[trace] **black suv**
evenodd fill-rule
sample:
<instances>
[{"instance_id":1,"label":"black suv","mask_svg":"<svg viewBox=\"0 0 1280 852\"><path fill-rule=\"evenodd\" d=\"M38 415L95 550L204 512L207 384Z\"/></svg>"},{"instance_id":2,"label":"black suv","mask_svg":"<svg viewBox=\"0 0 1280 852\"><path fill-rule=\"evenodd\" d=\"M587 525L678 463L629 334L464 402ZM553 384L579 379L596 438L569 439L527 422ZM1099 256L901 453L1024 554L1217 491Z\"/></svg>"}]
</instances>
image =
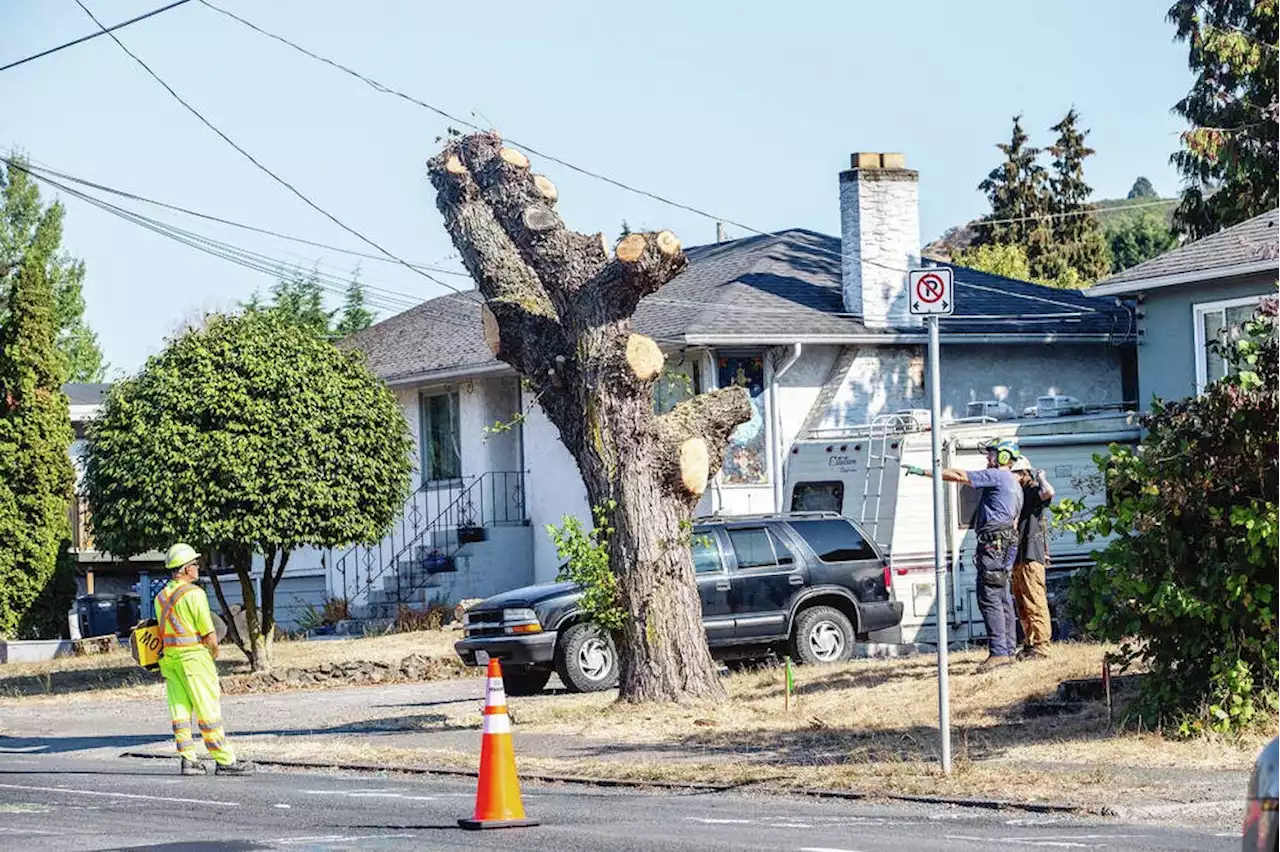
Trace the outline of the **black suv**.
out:
<instances>
[{"instance_id":1,"label":"black suv","mask_svg":"<svg viewBox=\"0 0 1280 852\"><path fill-rule=\"evenodd\" d=\"M897 641L903 604L890 600L887 581L888 560L853 521L830 511L698 519L695 525L692 551L708 643L717 658L757 658L786 646L801 663L826 663L850 659L855 640ZM571 691L598 691L612 686L618 674L618 657L613 638L586 620L578 605L582 591L570 582L521 588L486 599L472 607L464 616L464 637L454 648L466 665L479 665L488 657L503 661L505 687L510 694L531 694L543 689L554 670Z\"/></svg>"}]
</instances>

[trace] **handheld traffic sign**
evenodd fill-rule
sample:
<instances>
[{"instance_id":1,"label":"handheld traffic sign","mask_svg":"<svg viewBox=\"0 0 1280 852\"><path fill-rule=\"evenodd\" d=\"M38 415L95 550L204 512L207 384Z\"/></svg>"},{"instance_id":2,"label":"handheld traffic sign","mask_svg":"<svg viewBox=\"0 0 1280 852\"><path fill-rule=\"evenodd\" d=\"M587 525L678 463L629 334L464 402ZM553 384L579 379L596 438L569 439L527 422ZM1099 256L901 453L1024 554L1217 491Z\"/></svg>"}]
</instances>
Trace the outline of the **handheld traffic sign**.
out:
<instances>
[{"instance_id":1,"label":"handheld traffic sign","mask_svg":"<svg viewBox=\"0 0 1280 852\"><path fill-rule=\"evenodd\" d=\"M948 266L913 270L909 272L910 313L914 315L950 315L954 313L953 274Z\"/></svg>"}]
</instances>

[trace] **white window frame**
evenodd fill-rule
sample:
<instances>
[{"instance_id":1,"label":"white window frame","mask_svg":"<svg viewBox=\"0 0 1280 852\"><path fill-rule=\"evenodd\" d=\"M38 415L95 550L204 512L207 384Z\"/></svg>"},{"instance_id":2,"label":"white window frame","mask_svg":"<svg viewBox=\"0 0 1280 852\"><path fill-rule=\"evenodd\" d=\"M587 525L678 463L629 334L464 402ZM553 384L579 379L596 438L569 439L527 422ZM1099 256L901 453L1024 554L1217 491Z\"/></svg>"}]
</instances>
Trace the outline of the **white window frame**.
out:
<instances>
[{"instance_id":1,"label":"white window frame","mask_svg":"<svg viewBox=\"0 0 1280 852\"><path fill-rule=\"evenodd\" d=\"M1224 312L1226 309L1260 303L1265 297L1265 293L1252 296L1192 304L1195 365L1195 387L1197 395L1203 393L1208 384L1207 375L1207 346L1209 342L1206 337L1204 320L1207 313Z\"/></svg>"},{"instance_id":2,"label":"white window frame","mask_svg":"<svg viewBox=\"0 0 1280 852\"><path fill-rule=\"evenodd\" d=\"M421 469L419 473L420 486L426 488L452 488L462 481L462 462L461 403L462 395L456 386L420 390L418 397L418 419L420 462ZM457 450L459 466L458 477L444 477L436 478L430 467L428 443L429 439L426 407L428 398L441 397L453 397L453 404L458 420Z\"/></svg>"}]
</instances>

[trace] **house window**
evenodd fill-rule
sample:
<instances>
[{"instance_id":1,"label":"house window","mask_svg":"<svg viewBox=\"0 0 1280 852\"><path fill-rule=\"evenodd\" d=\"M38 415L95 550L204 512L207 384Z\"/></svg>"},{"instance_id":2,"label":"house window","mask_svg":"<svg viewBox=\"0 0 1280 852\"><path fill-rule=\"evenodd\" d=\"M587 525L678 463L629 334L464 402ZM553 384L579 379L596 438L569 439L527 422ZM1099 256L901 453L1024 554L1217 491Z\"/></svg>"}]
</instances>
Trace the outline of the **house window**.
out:
<instances>
[{"instance_id":1,"label":"house window","mask_svg":"<svg viewBox=\"0 0 1280 852\"><path fill-rule=\"evenodd\" d=\"M758 485L768 483L769 477L764 387L764 363L762 356L723 356L717 358L718 387L725 388L737 384L746 388L751 398L752 410L751 420L737 427L730 439L723 467L723 482L727 485Z\"/></svg>"},{"instance_id":2,"label":"house window","mask_svg":"<svg viewBox=\"0 0 1280 852\"><path fill-rule=\"evenodd\" d=\"M461 478L459 398L456 392L425 394L420 397L420 418L423 483L450 481Z\"/></svg>"},{"instance_id":3,"label":"house window","mask_svg":"<svg viewBox=\"0 0 1280 852\"><path fill-rule=\"evenodd\" d=\"M1252 318L1263 296L1257 296L1193 305L1196 367L1196 393L1203 392L1210 383L1224 377L1227 372L1227 364L1220 354L1212 351L1211 346L1217 340L1235 340L1239 336L1242 325Z\"/></svg>"}]
</instances>

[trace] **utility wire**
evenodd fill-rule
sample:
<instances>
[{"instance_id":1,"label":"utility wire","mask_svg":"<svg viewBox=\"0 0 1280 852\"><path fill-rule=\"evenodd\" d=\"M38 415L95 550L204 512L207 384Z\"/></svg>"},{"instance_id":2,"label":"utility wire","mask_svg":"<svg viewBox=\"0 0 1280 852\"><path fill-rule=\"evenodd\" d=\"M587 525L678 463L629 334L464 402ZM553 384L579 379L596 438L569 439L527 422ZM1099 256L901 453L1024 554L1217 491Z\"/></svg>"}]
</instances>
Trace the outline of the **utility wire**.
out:
<instances>
[{"instance_id":1,"label":"utility wire","mask_svg":"<svg viewBox=\"0 0 1280 852\"><path fill-rule=\"evenodd\" d=\"M356 251L291 235L204 213L188 208L150 198L65 173L46 166L42 166L28 161L23 164L0 155L0 161L13 166L34 176L34 172L51 175L59 179L131 200L145 203L224 225L334 252L394 264L399 262L380 255ZM424 263L412 263L414 267L440 274L467 277L468 273Z\"/></svg>"},{"instance_id":2,"label":"utility wire","mask_svg":"<svg viewBox=\"0 0 1280 852\"><path fill-rule=\"evenodd\" d=\"M384 255L420 275L447 289L460 293L460 289L408 263L359 231L343 222L313 201L266 166L217 127L184 99L114 34L108 31L81 0L75 0L85 13L128 55L139 65L175 99L207 127L258 168L309 206L346 231Z\"/></svg>"},{"instance_id":3,"label":"utility wire","mask_svg":"<svg viewBox=\"0 0 1280 852\"><path fill-rule=\"evenodd\" d=\"M41 175L32 175L39 180L70 195L127 221L192 248L252 270L269 275L278 280L286 276L290 271L301 272L301 266L194 233L123 208ZM362 282L360 286L365 290L367 303L373 307L397 313L422 303L422 299L414 294L408 294ZM343 295L350 282L318 269L312 271L318 286L327 291ZM440 316L443 321L456 327L473 327L476 319L441 311Z\"/></svg>"},{"instance_id":4,"label":"utility wire","mask_svg":"<svg viewBox=\"0 0 1280 852\"><path fill-rule=\"evenodd\" d=\"M9 63L0 67L1 72L17 67L95 38L149 18L189 2L191 0L178 0L165 6L146 13L74 40Z\"/></svg>"},{"instance_id":5,"label":"utility wire","mask_svg":"<svg viewBox=\"0 0 1280 852\"><path fill-rule=\"evenodd\" d=\"M225 16L262 35L355 78L381 93L399 98L473 130L481 131L485 129L470 121L454 115L444 109L386 85L350 67L315 52L283 36L265 29L207 0L200 0L202 5ZM774 234L671 199L577 165L514 139L507 138L512 145L576 172L635 194L756 235L769 236ZM1114 208L1091 209L980 221L976 223L980 226L1012 223L1035 220L1048 220L1084 215L1099 215L1178 203L1175 198ZM1028 300L1057 304L1063 303L1029 294L998 290L958 281L957 285L979 290L986 290ZM863 262L891 271L905 273L910 270L868 260ZM1087 306L1068 305L1075 309L1096 313L1104 312ZM840 254L826 249L816 249L822 253L839 258Z\"/></svg>"}]
</instances>

